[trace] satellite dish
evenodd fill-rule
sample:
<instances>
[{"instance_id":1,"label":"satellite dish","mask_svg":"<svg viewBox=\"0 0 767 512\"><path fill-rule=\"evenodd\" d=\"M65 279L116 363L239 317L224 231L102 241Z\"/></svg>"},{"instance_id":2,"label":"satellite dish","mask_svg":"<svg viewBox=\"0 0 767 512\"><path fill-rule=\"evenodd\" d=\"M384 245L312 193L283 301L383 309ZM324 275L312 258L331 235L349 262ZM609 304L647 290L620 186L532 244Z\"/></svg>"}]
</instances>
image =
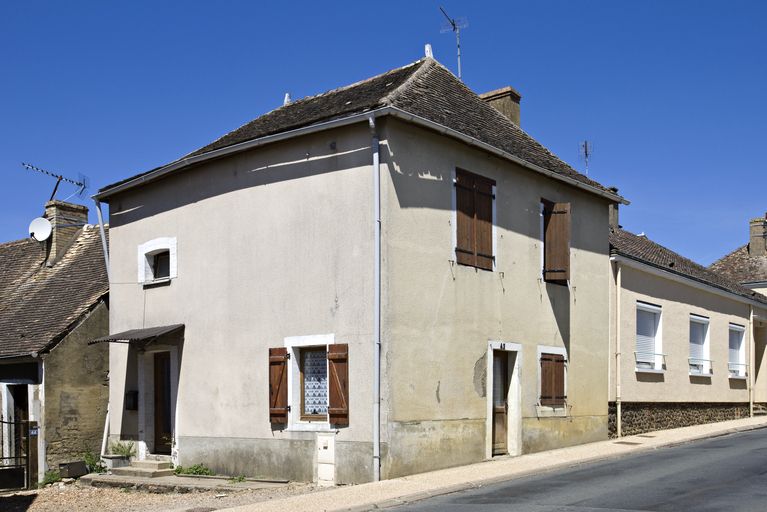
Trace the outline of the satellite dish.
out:
<instances>
[{"instance_id":1,"label":"satellite dish","mask_svg":"<svg viewBox=\"0 0 767 512\"><path fill-rule=\"evenodd\" d=\"M47 218L39 217L30 222L29 229L30 236L36 240L41 242L47 240L50 236L52 232L52 227L50 222Z\"/></svg>"}]
</instances>

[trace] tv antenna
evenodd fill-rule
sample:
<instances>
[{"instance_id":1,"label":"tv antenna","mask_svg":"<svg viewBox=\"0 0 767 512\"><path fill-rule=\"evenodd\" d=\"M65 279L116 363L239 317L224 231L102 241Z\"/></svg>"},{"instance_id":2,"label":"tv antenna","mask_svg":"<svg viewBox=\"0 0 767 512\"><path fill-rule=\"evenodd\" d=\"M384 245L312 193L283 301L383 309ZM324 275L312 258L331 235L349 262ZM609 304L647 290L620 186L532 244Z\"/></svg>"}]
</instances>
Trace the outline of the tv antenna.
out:
<instances>
[{"instance_id":1,"label":"tv antenna","mask_svg":"<svg viewBox=\"0 0 767 512\"><path fill-rule=\"evenodd\" d=\"M447 20L447 23L442 26L441 33L454 32L456 35L457 52L458 74L459 80L462 80L461 58L460 35L460 29L468 27L468 23L467 19L463 17L455 18L451 18L446 12L443 7L439 6L441 11Z\"/></svg>"},{"instance_id":2,"label":"tv antenna","mask_svg":"<svg viewBox=\"0 0 767 512\"><path fill-rule=\"evenodd\" d=\"M585 139L580 145L580 155L583 160L585 164L585 174L588 175L589 165L590 159L592 158L594 149L593 148L593 143Z\"/></svg>"},{"instance_id":3,"label":"tv antenna","mask_svg":"<svg viewBox=\"0 0 767 512\"><path fill-rule=\"evenodd\" d=\"M22 165L25 169L38 172L54 178L57 180L49 200L53 200L55 196L59 186L62 181L69 183L78 187L78 190L65 199L68 199L75 195L82 198L89 185L89 178L79 173L77 180L72 179L56 173L35 166L31 164L22 162Z\"/></svg>"}]
</instances>

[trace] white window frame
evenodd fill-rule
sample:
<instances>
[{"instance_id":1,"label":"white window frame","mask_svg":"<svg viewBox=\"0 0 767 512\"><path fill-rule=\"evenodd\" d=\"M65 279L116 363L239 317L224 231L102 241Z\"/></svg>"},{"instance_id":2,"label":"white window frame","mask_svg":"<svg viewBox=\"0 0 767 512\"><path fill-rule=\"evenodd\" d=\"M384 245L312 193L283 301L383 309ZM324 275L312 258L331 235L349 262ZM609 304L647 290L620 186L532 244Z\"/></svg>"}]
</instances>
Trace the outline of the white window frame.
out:
<instances>
[{"instance_id":1,"label":"white window frame","mask_svg":"<svg viewBox=\"0 0 767 512\"><path fill-rule=\"evenodd\" d=\"M452 186L451 193L451 214L452 236L450 252L450 260L457 263L457 255L455 250L457 246L457 194L456 190L457 176L457 168L464 169L466 167L454 166L451 171L451 182ZM492 226L491 230L492 242L493 266L493 272L497 271L499 259L497 244L497 184L492 186ZM483 177L483 174L473 173Z\"/></svg>"},{"instance_id":2,"label":"white window frame","mask_svg":"<svg viewBox=\"0 0 767 512\"><path fill-rule=\"evenodd\" d=\"M689 314L690 328L695 323L705 326L705 333L703 343L703 357L694 362L691 351L693 343L691 338L688 339L689 367L689 374L692 376L698 376L709 377L713 372L713 363L710 359L710 319L704 316L695 314Z\"/></svg>"},{"instance_id":3,"label":"white window frame","mask_svg":"<svg viewBox=\"0 0 767 512\"><path fill-rule=\"evenodd\" d=\"M148 241L138 246L137 253L137 279L139 284L153 284L167 282L177 277L178 273L177 266L177 239L174 237L160 237ZM169 253L169 276L161 278L154 279L154 255L166 251Z\"/></svg>"},{"instance_id":4,"label":"white window frame","mask_svg":"<svg viewBox=\"0 0 767 512\"><path fill-rule=\"evenodd\" d=\"M329 422L329 418L324 421L301 420L301 407L300 364L300 354L301 348L314 348L327 347L335 343L335 334L321 334L319 335L294 336L284 338L284 345L288 350L290 357L288 365L288 397L290 408L288 415L287 431L324 432L333 432ZM328 367L328 376L330 375Z\"/></svg>"},{"instance_id":5,"label":"white window frame","mask_svg":"<svg viewBox=\"0 0 767 512\"><path fill-rule=\"evenodd\" d=\"M748 374L748 367L746 361L746 353L745 334L746 330L744 326L738 324L730 323L728 330L728 370L729 378L734 379L746 379ZM739 333L740 339L740 346L739 350L738 361L730 361L730 349L729 345L730 337L732 332L736 332ZM733 367L729 367L732 363Z\"/></svg>"},{"instance_id":6,"label":"white window frame","mask_svg":"<svg viewBox=\"0 0 767 512\"><path fill-rule=\"evenodd\" d=\"M570 363L566 348L553 346L538 345L536 361L537 369L537 378L536 413L538 417L566 417L569 407L569 398L565 400L565 404L561 406L545 406L540 404L542 371L541 368L541 357L543 353L563 356L565 360L564 371L564 388L565 396L568 396L568 372Z\"/></svg>"},{"instance_id":7,"label":"white window frame","mask_svg":"<svg viewBox=\"0 0 767 512\"><path fill-rule=\"evenodd\" d=\"M651 313L657 315L657 324L654 342L654 358L653 367L649 368L639 366L637 356L637 338L636 311L634 317L635 322L634 329L635 371L639 373L663 373L665 370L665 354L663 354L662 326L663 322L663 317L662 306L657 305L642 301L636 300L636 309Z\"/></svg>"}]
</instances>

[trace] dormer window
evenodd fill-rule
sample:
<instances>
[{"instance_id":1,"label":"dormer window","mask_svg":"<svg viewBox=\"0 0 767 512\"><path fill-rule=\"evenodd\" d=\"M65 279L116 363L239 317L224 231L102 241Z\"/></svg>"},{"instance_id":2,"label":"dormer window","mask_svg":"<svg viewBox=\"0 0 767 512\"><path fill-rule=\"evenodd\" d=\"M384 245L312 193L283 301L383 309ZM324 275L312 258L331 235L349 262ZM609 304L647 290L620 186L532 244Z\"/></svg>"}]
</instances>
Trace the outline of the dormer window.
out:
<instances>
[{"instance_id":1,"label":"dormer window","mask_svg":"<svg viewBox=\"0 0 767 512\"><path fill-rule=\"evenodd\" d=\"M138 282L141 284L151 284L160 282L164 282L177 277L176 250L176 238L166 237L148 241L138 247Z\"/></svg>"}]
</instances>

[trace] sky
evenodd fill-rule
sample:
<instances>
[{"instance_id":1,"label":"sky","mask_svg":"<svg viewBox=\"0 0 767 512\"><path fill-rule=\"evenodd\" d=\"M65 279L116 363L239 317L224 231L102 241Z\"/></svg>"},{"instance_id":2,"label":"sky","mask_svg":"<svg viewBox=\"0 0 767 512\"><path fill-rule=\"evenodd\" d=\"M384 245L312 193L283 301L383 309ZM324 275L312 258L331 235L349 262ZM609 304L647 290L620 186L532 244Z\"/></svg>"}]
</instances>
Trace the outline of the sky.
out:
<instances>
[{"instance_id":1,"label":"sky","mask_svg":"<svg viewBox=\"0 0 767 512\"><path fill-rule=\"evenodd\" d=\"M767 131L767 2L734 0L579 1L575 0L484 1L284 2L222 1L46 2L33 0L0 4L0 242L26 237L30 221L41 214L56 180L21 168L21 161L71 177L87 175L91 183L84 198L70 198L94 208L89 196L105 185L170 162L281 104L286 91L295 99L345 85L421 59L425 43L431 43L436 59L456 72L455 36L442 32L441 4L451 16L467 18L469 25L462 31L463 79L477 93L511 85L522 93L521 127L576 169L585 170L578 146L588 139L594 148L587 175L605 185L616 186L632 204L621 208L621 224L705 265L748 241L748 220L767 212L767 164L763 156ZM77 190L63 183L56 197L63 200Z\"/></svg>"}]
</instances>

